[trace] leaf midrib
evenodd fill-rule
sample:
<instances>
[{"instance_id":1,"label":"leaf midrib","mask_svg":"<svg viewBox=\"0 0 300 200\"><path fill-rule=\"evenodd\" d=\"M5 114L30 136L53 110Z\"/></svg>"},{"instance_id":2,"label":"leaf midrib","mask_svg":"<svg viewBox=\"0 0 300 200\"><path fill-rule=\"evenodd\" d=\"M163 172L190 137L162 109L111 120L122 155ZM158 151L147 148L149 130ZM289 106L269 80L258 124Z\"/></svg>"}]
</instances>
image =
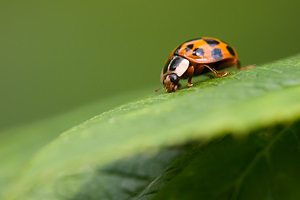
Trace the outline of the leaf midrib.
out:
<instances>
[{"instance_id":1,"label":"leaf midrib","mask_svg":"<svg viewBox=\"0 0 300 200\"><path fill-rule=\"evenodd\" d=\"M234 188L232 196L230 199L230 200L234 200L238 199L238 195L240 194L240 190L243 184L243 182L247 176L255 166L258 162L260 160L265 156L267 161L269 160L269 152L270 150L275 144L284 134L291 126L294 123L290 122L289 124L274 137L273 137L265 147L256 153L256 154L250 162L240 174L236 179L233 185L234 185Z\"/></svg>"}]
</instances>

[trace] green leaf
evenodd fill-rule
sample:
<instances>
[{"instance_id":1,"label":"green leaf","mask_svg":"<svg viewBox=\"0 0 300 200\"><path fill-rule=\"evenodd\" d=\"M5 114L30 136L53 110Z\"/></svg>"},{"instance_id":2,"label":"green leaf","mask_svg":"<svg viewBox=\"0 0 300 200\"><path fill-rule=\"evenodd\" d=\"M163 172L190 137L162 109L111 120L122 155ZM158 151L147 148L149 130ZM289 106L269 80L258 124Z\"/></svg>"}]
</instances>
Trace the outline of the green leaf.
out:
<instances>
[{"instance_id":1,"label":"green leaf","mask_svg":"<svg viewBox=\"0 0 300 200\"><path fill-rule=\"evenodd\" d=\"M115 98L114 96L76 109L70 112L56 116L57 117L42 120L34 123L2 131L0 135L0 200L2 195L9 186L14 183L14 177L19 176L20 168L39 150L57 137L64 131L79 123L100 113L128 101L140 98L138 95L142 96L146 94L146 90L139 90L137 91L118 94Z\"/></svg>"},{"instance_id":2,"label":"green leaf","mask_svg":"<svg viewBox=\"0 0 300 200\"><path fill-rule=\"evenodd\" d=\"M180 155L184 152L191 154L190 145L195 147L195 143L188 145L192 140L198 143L205 144L212 140L220 138L229 133L235 136L244 138L248 133L278 124L285 124L300 118L300 56L269 64L258 66L254 69L232 73L225 77L196 82L192 88L185 88L174 93L169 94L162 92L145 99L123 105L95 117L65 132L35 155L27 164L20 175L14 181L8 192L4 195L4 199L78 199L78 196L82 199L128 199L138 198L143 193L144 189L153 187L160 188L153 180L159 179L159 175L177 158L181 159ZM224 139L225 142L214 146L210 154L214 155L214 148L222 152L222 147L232 143L232 149L227 150L229 155L228 168L232 167L236 169L248 167L257 149L256 143L249 138L244 145L240 145L233 139ZM274 141L277 136L282 134L271 131L265 143L258 147L263 148ZM159 195L173 197L167 185ZM205 180L211 188L213 184L209 178L215 174L205 174ZM153 167L153 173L149 174L152 164L158 163L158 168ZM208 164L212 163L218 166L222 163L210 161L208 155ZM157 160L162 152L164 163ZM288 155L288 149L280 149L285 153L281 155ZM220 186L227 178L221 176ZM178 188L184 183L178 184L175 177L174 182ZM254 138L261 140L259 134L254 134ZM287 165L293 165L288 158ZM283 141L280 136L276 141ZM290 143L293 148L298 145ZM172 147L174 151L166 151ZM237 196L241 193L238 188ZM206 164L203 168L210 168ZM230 176L229 172L223 176ZM192 162L190 158L186 162ZM242 150L245 145L246 151ZM212 169L210 173L216 172ZM140 176L138 170L142 171ZM221 157L216 151L217 156Z\"/></svg>"},{"instance_id":3,"label":"green leaf","mask_svg":"<svg viewBox=\"0 0 300 200\"><path fill-rule=\"evenodd\" d=\"M154 193L159 191L154 200L165 199L180 199L184 200L195 199L216 199L220 200L253 199L259 200L270 199L278 200L282 199L289 200L300 198L299 182L300 178L300 139L300 121L291 125L279 126L261 130L250 135L247 139L236 140L231 135L203 146L198 147L190 154L183 156L177 161L161 176L156 179L154 184L141 193L139 199L152 199ZM161 188L164 184L166 186Z\"/></svg>"},{"instance_id":4,"label":"green leaf","mask_svg":"<svg viewBox=\"0 0 300 200\"><path fill-rule=\"evenodd\" d=\"M187 151L189 146L177 146L175 147L167 148L160 151L147 151L129 158L120 160L107 165L96 170L94 174L87 179L84 185L76 192L74 196L70 197L68 192L60 194L63 198L75 200L86 199L131 199L139 193L142 192L148 184L157 177L164 171L166 166L170 165L175 159L183 154ZM71 188L72 184L77 177L75 174L68 177L63 178L68 180L68 184L64 181L60 181L58 187ZM86 176L82 174L81 175Z\"/></svg>"}]
</instances>

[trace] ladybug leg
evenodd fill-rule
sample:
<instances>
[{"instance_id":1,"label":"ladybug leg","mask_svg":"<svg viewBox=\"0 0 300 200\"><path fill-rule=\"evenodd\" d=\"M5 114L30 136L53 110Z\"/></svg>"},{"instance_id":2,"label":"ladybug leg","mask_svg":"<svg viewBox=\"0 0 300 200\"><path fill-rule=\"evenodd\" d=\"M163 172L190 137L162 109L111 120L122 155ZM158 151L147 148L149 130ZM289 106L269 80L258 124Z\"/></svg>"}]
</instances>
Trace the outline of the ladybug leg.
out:
<instances>
[{"instance_id":1,"label":"ladybug leg","mask_svg":"<svg viewBox=\"0 0 300 200\"><path fill-rule=\"evenodd\" d=\"M188 82L188 87L192 87L193 86L193 82L192 84L191 81L192 77L189 77Z\"/></svg>"},{"instance_id":2,"label":"ladybug leg","mask_svg":"<svg viewBox=\"0 0 300 200\"><path fill-rule=\"evenodd\" d=\"M178 82L177 89L180 89L181 88L181 84L179 83Z\"/></svg>"},{"instance_id":3,"label":"ladybug leg","mask_svg":"<svg viewBox=\"0 0 300 200\"><path fill-rule=\"evenodd\" d=\"M206 67L210 70L217 76L222 77L227 75L231 72L225 71L224 71L220 73L218 71L211 67L207 65L204 65L204 67Z\"/></svg>"},{"instance_id":4,"label":"ladybug leg","mask_svg":"<svg viewBox=\"0 0 300 200\"><path fill-rule=\"evenodd\" d=\"M187 71L188 76L189 74L188 83L188 87L192 87L193 85L191 82L192 78L194 74L195 69L194 68L193 66L190 66Z\"/></svg>"},{"instance_id":5,"label":"ladybug leg","mask_svg":"<svg viewBox=\"0 0 300 200\"><path fill-rule=\"evenodd\" d=\"M246 70L256 67L254 65L250 65L245 67L241 67L241 64L239 60L236 61L237 65L237 68L240 70Z\"/></svg>"}]
</instances>

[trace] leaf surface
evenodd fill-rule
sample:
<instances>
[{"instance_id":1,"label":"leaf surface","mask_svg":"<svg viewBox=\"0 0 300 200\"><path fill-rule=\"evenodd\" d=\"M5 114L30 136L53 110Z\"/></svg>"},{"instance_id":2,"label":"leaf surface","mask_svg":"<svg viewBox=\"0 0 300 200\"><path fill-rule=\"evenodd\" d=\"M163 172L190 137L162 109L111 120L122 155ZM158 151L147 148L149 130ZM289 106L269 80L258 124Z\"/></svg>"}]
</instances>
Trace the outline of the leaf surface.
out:
<instances>
[{"instance_id":1,"label":"leaf surface","mask_svg":"<svg viewBox=\"0 0 300 200\"><path fill-rule=\"evenodd\" d=\"M200 199L237 200L255 199L259 200L270 199L278 200L283 199L291 200L300 198L299 183L300 175L299 171L300 165L300 148L299 132L300 124L299 121L293 124L264 129L251 134L246 140L237 140L229 136L213 142L205 146L199 146L190 154L183 156L168 169L163 175L156 179L154 184L141 193L138 199L179 199L186 200L195 198Z\"/></svg>"},{"instance_id":2,"label":"leaf surface","mask_svg":"<svg viewBox=\"0 0 300 200\"><path fill-rule=\"evenodd\" d=\"M143 191L143 187L148 188L152 185L152 181L168 167L173 163L174 159L186 151L183 147L192 141L207 142L230 133L237 137L245 137L248 133L278 124L285 124L298 119L300 115L300 57L296 56L280 61L260 66L250 70L235 72L225 77L212 79L195 83L194 87L181 89L177 92L169 94L162 92L145 99L123 105L95 117L65 132L35 155L26 166L3 199L74 199L85 194L85 199L95 199L100 196L104 199L131 199L139 196ZM170 153L170 158L165 160L157 169L153 169L155 176L145 176L151 178L124 183L129 186L128 193L119 190L124 188L116 184L116 187L104 187L106 181L112 177L104 173L97 174L101 170L113 165L125 159L133 166L137 166L141 163L157 163L156 156L152 156L150 160L134 159L138 155L149 152L161 152L165 149L179 146L175 154ZM241 147L237 144L235 149L230 151L233 160L245 155L237 150ZM96 189L90 191L86 184L93 185ZM113 183L122 182L118 177ZM246 153L246 157L251 160L251 156ZM249 145L252 152L255 146ZM141 167L144 172L147 168ZM100 180L100 185L96 183ZM139 181L144 184L138 184ZM94 194L95 190L99 192Z\"/></svg>"}]
</instances>

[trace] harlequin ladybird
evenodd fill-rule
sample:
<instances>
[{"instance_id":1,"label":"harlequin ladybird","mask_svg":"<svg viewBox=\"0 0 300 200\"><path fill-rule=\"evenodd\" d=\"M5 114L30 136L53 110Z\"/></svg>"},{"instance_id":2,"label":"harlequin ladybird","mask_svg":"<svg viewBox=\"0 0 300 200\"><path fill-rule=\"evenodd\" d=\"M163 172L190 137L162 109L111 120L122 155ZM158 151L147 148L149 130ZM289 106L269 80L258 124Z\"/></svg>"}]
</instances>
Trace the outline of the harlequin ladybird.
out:
<instances>
[{"instance_id":1,"label":"harlequin ladybird","mask_svg":"<svg viewBox=\"0 0 300 200\"><path fill-rule=\"evenodd\" d=\"M192 77L206 73L211 71L217 76L221 77L225 76L230 73L226 71L219 73L217 70L226 68L230 66L237 65L238 70L242 70L251 68L254 66L250 66L242 68L236 51L233 47L226 43L218 39L209 37L204 37L196 39L190 40L185 42L173 50L171 54L167 60L166 59L165 65L162 71L160 80L165 86L155 91L166 88L167 92L171 92L175 91L180 87L179 80L182 79L188 79L188 87L190 87L194 84L191 83Z\"/></svg>"}]
</instances>

